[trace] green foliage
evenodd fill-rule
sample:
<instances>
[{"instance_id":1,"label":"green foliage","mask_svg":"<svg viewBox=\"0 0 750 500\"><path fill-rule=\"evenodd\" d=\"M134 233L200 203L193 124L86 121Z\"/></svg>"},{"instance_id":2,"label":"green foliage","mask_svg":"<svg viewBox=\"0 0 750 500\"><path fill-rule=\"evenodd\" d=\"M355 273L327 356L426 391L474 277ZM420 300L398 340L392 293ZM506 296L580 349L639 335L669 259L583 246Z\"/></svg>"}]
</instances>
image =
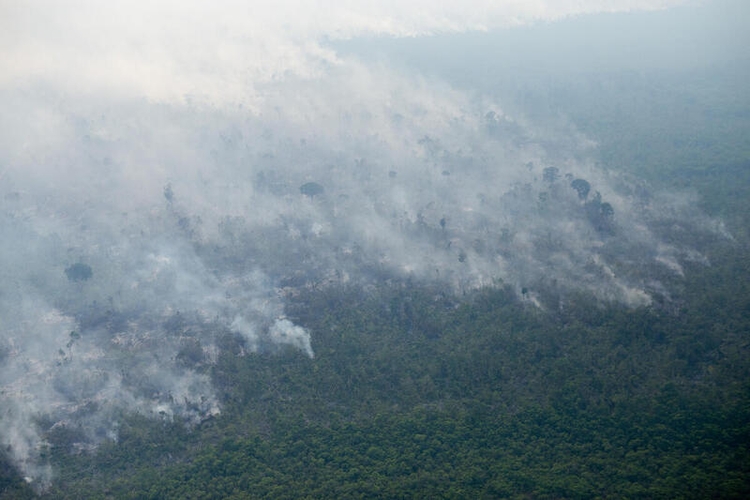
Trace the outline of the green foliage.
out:
<instances>
[{"instance_id":1,"label":"green foliage","mask_svg":"<svg viewBox=\"0 0 750 500\"><path fill-rule=\"evenodd\" d=\"M34 493L30 486L22 479L12 467L8 459L4 454L0 454L0 500L17 500L30 499L34 498Z\"/></svg>"},{"instance_id":2,"label":"green foliage","mask_svg":"<svg viewBox=\"0 0 750 500\"><path fill-rule=\"evenodd\" d=\"M241 356L230 346L237 339L228 338L212 376L224 402L223 413L190 432L183 427L132 416L123 422L119 442L106 444L92 455L74 455L55 447L51 458L59 475L47 498L704 498L742 498L750 494L750 366L746 334L750 329L750 280L726 280L728 275L749 277L748 256L717 248L712 267L691 268L680 310L653 308L634 309L598 304L589 296L567 296L564 309L540 311L506 288L483 289L459 301L430 286L386 285L366 290L352 287L319 289L298 296L288 311L293 320L312 329L317 357L311 360L294 350Z\"/></svg>"},{"instance_id":3,"label":"green foliage","mask_svg":"<svg viewBox=\"0 0 750 500\"><path fill-rule=\"evenodd\" d=\"M289 318L311 330L316 356L311 360L293 349L244 355L238 339L227 335L211 375L223 404L223 413L194 429L135 416L122 419L118 443L105 443L94 454L71 453L62 433L49 436L56 479L45 498L645 498L750 498L750 250L748 246L750 171L747 161L747 91L731 74L703 81L699 75L634 75L606 74L581 81L561 80L553 90L524 85L528 102L539 102L567 116L586 134L601 144L597 159L614 170L628 170L661 187L689 187L702 195L701 208L724 218L737 241L697 241L711 266L684 261L685 279L670 278L670 297L658 297L653 307L634 309L600 303L585 294L562 295L554 286L539 289L542 311L504 287L479 290L458 299L428 285L386 284L368 288L321 288L298 295L288 309ZM598 196L591 196L588 182L577 178L571 182L596 229L611 232L614 209ZM29 498L33 493L5 462L0 462L0 498ZM187 370L204 363L201 345L186 340L178 359ZM308 182L299 191L310 198L323 192L322 186ZM543 173L551 188L558 179L554 168ZM681 112L690 99L694 113ZM674 231L674 238L694 238Z\"/></svg>"}]
</instances>

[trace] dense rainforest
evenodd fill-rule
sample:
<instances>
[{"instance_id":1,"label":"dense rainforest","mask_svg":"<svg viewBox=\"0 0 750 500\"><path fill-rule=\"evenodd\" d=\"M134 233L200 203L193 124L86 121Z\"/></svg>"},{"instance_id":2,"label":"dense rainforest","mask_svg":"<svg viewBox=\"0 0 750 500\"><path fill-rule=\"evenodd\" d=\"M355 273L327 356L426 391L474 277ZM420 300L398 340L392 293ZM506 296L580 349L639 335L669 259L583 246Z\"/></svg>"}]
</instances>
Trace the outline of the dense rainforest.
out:
<instances>
[{"instance_id":1,"label":"dense rainforest","mask_svg":"<svg viewBox=\"0 0 750 500\"><path fill-rule=\"evenodd\" d=\"M750 494L750 365L747 354L750 305L748 255L729 244L714 247L713 266L692 268L677 309L635 308L599 304L587 296L568 297L563 308L541 312L499 285L456 299L428 286L388 283L370 290L338 288L312 292L296 299L292 315L315 332L316 357L310 360L294 349L241 356L231 337L217 365L209 369L225 404L222 414L189 431L182 423L125 417L118 442L110 442L91 453L74 453L66 444L67 434L51 435L48 459L59 474L45 498L742 498ZM3 498L32 497L5 467ZM544 300L558 301L553 289Z\"/></svg>"},{"instance_id":2,"label":"dense rainforest","mask_svg":"<svg viewBox=\"0 0 750 500\"><path fill-rule=\"evenodd\" d=\"M749 111L744 71L717 68L713 74L691 72L609 73L605 75L567 75L550 84L545 75L521 88L507 82L499 96L525 97L524 110L563 116L597 143L596 161L609 168L643 178L659 189L692 191L702 211L725 222L730 238L701 236L691 243L707 260L681 262L685 274L657 276L669 291L648 306L630 307L559 287L553 281L535 284L535 301L500 280L490 286L456 295L437 283L396 277L368 283L297 287L286 296L287 318L311 331L314 359L290 345L247 352L237 334L217 332L221 349L215 362L206 363L199 346L185 345L178 356L183 366L209 376L221 402L221 413L190 427L178 419L121 414L117 440L81 450L74 427L51 427L42 459L55 470L52 485L41 493L23 480L5 453L0 455L0 499L47 498L51 499L434 498L750 498L750 233L750 159L747 137ZM691 239L695 235L664 227L663 238Z\"/></svg>"},{"instance_id":3,"label":"dense rainforest","mask_svg":"<svg viewBox=\"0 0 750 500\"><path fill-rule=\"evenodd\" d=\"M71 449L69 429L50 434L46 459L55 467L56 479L43 498L743 498L750 494L750 363L748 354L750 323L750 256L746 241L706 242L711 265L696 264L686 269L684 281L669 303L634 309L599 302L586 294L562 296L551 284L542 294L543 308L532 305L501 284L457 298L430 284L393 281L367 287L337 287L307 291L293 298L288 315L314 332L315 359L309 359L293 348L242 355L240 341L228 334L218 363L205 367L221 394L223 413L188 430L183 423L124 415L118 439L90 452ZM33 491L3 462L1 498L33 498ZM198 366L201 360L185 352L185 362Z\"/></svg>"}]
</instances>

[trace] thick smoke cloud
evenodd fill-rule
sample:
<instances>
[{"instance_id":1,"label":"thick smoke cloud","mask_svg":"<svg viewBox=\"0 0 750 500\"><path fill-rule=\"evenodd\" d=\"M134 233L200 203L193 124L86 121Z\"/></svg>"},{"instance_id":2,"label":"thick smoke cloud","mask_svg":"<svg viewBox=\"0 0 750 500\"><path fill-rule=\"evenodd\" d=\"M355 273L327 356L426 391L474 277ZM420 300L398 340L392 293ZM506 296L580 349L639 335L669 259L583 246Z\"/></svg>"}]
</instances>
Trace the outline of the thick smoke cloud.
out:
<instances>
[{"instance_id":1,"label":"thick smoke cloud","mask_svg":"<svg viewBox=\"0 0 750 500\"><path fill-rule=\"evenodd\" d=\"M4 56L0 61L0 82L24 85L29 78L50 78L59 87L76 91L95 92L104 89L108 96L137 95L162 101L181 102L187 96L250 106L263 97L263 84L279 82L291 75L314 77L323 75L331 64L337 64L335 54L319 43L322 38L344 39L364 35L411 36L471 30L481 30L553 20L593 12L618 12L659 9L682 3L682 0L561 0L470 2L431 1L359 1L341 2L334 0L307 2L296 0L252 1L226 0L214 3L170 0L140 1L111 0L105 4L90 0L59 2L36 0L21 3L5 2L0 6L0 17L3 21L0 42Z\"/></svg>"},{"instance_id":2,"label":"thick smoke cloud","mask_svg":"<svg viewBox=\"0 0 750 500\"><path fill-rule=\"evenodd\" d=\"M145 7L106 14L87 4L81 13L43 20L13 13L30 36L3 35L9 53L0 82L0 100L6 110L0 117L0 287L0 408L0 439L25 475L43 485L52 475L40 459L49 437L62 430L73 433L81 450L117 436L118 417L129 412L196 423L221 410L205 369L216 361L224 337L240 338L244 353L288 347L314 357L314 334L284 317L285 298L304 288L344 282L366 283L405 278L438 283L456 293L504 281L541 308L537 294L542 287L588 290L602 299L643 306L668 290L654 275L680 276L684 261L704 258L680 241L661 241L657 228L677 224L718 234L722 229L696 212L687 200L656 195L636 180L604 172L586 160L595 144L573 131L505 114L502 104L449 87L438 81L378 64L340 58L313 38L322 34L387 33L402 34L477 27L479 22L459 16L447 27L449 5L424 24L406 10L390 20L363 10L342 11L329 26L318 16L291 19L292 30L275 32L260 21L277 18L265 11L246 26L233 20L232 9L209 18L208 27L197 22L202 11L194 6L172 5L176 25L160 33L166 8L160 3L152 14L162 21L135 28L134 13L150 13ZM488 14L482 18L496 26L516 19L555 18L579 11L539 4L538 10ZM224 23L230 26L225 37L214 31ZM93 40L70 33L81 27ZM59 39L62 48L45 53Z\"/></svg>"}]
</instances>

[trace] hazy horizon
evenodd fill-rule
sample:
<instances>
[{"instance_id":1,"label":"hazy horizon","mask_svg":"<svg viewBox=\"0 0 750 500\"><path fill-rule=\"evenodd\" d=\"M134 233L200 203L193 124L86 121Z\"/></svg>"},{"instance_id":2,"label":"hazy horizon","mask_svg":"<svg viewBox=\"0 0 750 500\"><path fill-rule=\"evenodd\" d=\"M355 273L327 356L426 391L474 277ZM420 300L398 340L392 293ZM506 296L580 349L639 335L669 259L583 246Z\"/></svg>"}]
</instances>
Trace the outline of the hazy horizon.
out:
<instances>
[{"instance_id":1,"label":"hazy horizon","mask_svg":"<svg viewBox=\"0 0 750 500\"><path fill-rule=\"evenodd\" d=\"M456 295L503 282L539 309L538 289L547 286L584 291L603 301L639 307L670 300L672 283L684 277L686 263L711 263L681 230L716 239L733 239L721 220L701 212L694 192L656 190L632 172L615 170L597 160L598 143L559 108L540 106L538 99L522 100L523 92L548 88L543 82L576 74L661 70L700 71L736 66L743 75L748 70L740 2L620 1L561 2L398 2L378 3L230 2L209 6L194 2L4 2L0 8L0 104L0 226L3 281L0 290L0 400L3 406L0 440L25 476L45 484L54 473L38 459L45 440L40 421L80 428L82 448L117 437L118 416L125 411L195 423L222 410L208 376L182 362L186 347L198 342L201 364L215 362L220 334L241 335L247 352L291 346L313 360L316 334L285 317L285 298L299 288L335 284L368 284L399 279L438 284Z\"/></svg>"}]
</instances>

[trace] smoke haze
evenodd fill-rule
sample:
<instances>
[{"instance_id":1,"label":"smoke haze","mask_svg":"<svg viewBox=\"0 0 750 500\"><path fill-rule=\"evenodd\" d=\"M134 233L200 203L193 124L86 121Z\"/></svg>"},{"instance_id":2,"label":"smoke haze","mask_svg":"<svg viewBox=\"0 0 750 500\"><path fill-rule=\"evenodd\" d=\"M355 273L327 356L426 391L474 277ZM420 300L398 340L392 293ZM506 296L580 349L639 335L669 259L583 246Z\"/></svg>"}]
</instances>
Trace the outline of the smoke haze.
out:
<instances>
[{"instance_id":1,"label":"smoke haze","mask_svg":"<svg viewBox=\"0 0 750 500\"><path fill-rule=\"evenodd\" d=\"M197 3L88 2L3 4L0 75L0 268L3 276L0 292L0 438L24 475L43 485L53 473L40 460L48 435L61 427L75 432L81 450L117 436L118 416L130 412L195 424L221 410L205 369L217 359L222 336L233 335L242 340L244 352L290 348L314 358L314 333L284 317L285 298L299 288L408 278L440 284L456 293L504 282L537 306L540 287L588 291L602 299L640 307L669 291L655 276L680 277L685 262L706 259L683 241L659 237L656 228L677 224L717 237L728 237L721 224L700 214L688 196L652 193L643 182L599 167L590 158L596 144L570 126L534 121L486 95L454 87L438 79L391 65L339 54L323 39L371 35L408 36L492 28L558 19L577 14L664 8L677 2L476 2L476 8L431 2L356 3L344 10L333 4L254 3L251 11L244 1L205 9Z\"/></svg>"}]
</instances>

